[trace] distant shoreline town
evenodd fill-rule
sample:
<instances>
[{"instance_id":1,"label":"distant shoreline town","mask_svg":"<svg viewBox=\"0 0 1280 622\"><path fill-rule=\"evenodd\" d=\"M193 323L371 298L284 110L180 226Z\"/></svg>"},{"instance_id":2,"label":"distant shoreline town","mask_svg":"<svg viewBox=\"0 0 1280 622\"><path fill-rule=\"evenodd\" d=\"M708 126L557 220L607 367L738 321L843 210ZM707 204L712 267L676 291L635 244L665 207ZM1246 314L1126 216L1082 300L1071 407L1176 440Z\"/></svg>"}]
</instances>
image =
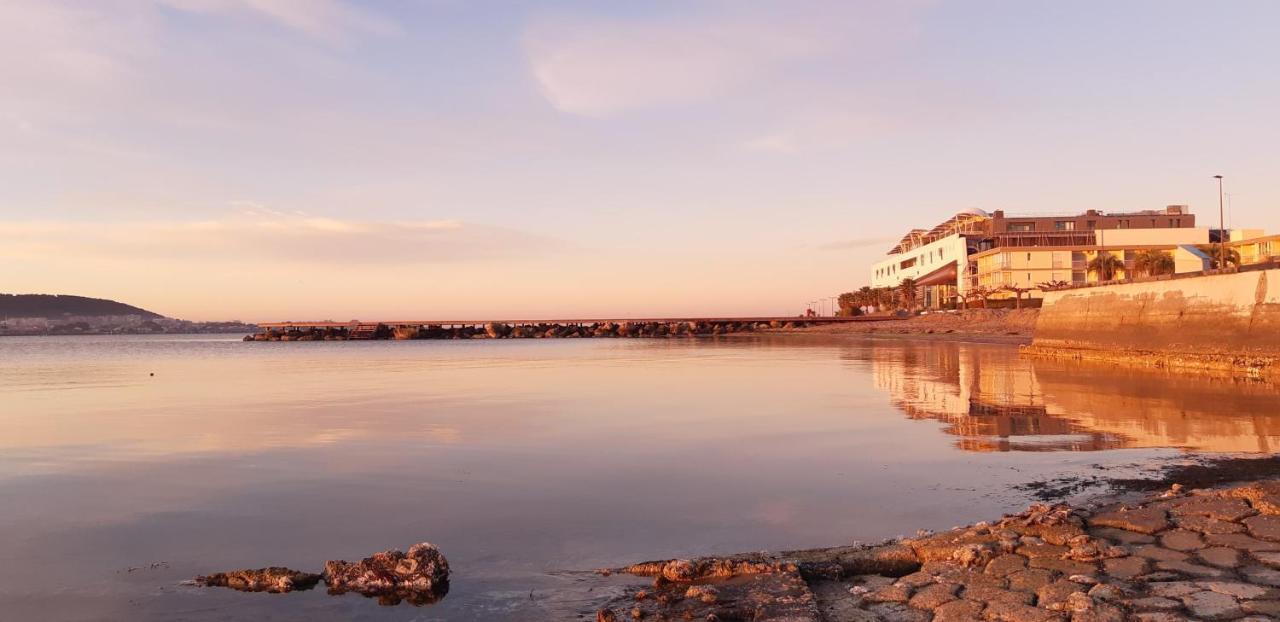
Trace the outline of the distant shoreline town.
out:
<instances>
[{"instance_id":1,"label":"distant shoreline town","mask_svg":"<svg viewBox=\"0 0 1280 622\"><path fill-rule=\"evenodd\" d=\"M134 315L124 316L69 316L57 318L14 318L0 319L0 336L112 335L185 334L241 334L258 330L256 325L236 321L214 322L198 322L168 318L146 318Z\"/></svg>"},{"instance_id":2,"label":"distant shoreline town","mask_svg":"<svg viewBox=\"0 0 1280 622\"><path fill-rule=\"evenodd\" d=\"M0 336L90 335L129 334L232 334L258 330L256 325L233 320L229 321L198 322L165 317L157 313L111 300L69 295L25 294L0 294Z\"/></svg>"}]
</instances>

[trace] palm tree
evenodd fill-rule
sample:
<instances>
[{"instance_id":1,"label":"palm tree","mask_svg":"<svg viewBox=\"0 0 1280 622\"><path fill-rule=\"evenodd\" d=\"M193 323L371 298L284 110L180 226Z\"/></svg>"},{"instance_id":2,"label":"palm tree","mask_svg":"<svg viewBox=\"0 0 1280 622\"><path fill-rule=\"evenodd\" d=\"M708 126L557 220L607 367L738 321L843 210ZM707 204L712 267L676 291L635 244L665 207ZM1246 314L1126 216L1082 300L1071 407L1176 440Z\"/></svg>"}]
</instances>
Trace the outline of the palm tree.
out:
<instances>
[{"instance_id":1,"label":"palm tree","mask_svg":"<svg viewBox=\"0 0 1280 622\"><path fill-rule=\"evenodd\" d=\"M909 278L904 278L898 286L897 289L900 299L907 310L914 311L917 303L918 295L917 287L915 279Z\"/></svg>"},{"instance_id":2,"label":"palm tree","mask_svg":"<svg viewBox=\"0 0 1280 622\"><path fill-rule=\"evenodd\" d=\"M1224 252L1226 265L1238 268L1242 262L1238 250L1231 248L1227 248ZM1219 256L1216 251L1215 251L1212 257L1211 265L1213 269L1219 269Z\"/></svg>"},{"instance_id":3,"label":"palm tree","mask_svg":"<svg viewBox=\"0 0 1280 622\"><path fill-rule=\"evenodd\" d=\"M1107 251L1100 251L1087 263L1087 271L1098 274L1099 281L1108 281L1113 280L1118 272L1124 268L1124 261Z\"/></svg>"},{"instance_id":4,"label":"palm tree","mask_svg":"<svg viewBox=\"0 0 1280 622\"><path fill-rule=\"evenodd\" d=\"M1134 258L1134 271L1151 276L1155 276L1174 273L1176 269L1175 261L1171 255L1164 251L1151 249L1138 252Z\"/></svg>"},{"instance_id":5,"label":"palm tree","mask_svg":"<svg viewBox=\"0 0 1280 622\"><path fill-rule=\"evenodd\" d=\"M862 297L859 292L847 292L839 295L837 302L839 307L839 315L844 316L854 316L862 313L859 309L862 305Z\"/></svg>"},{"instance_id":6,"label":"palm tree","mask_svg":"<svg viewBox=\"0 0 1280 622\"><path fill-rule=\"evenodd\" d=\"M1219 244L1209 244L1207 245L1197 245L1196 248L1201 251L1210 258L1210 269L1219 269ZM1240 267L1241 259L1238 250L1229 247L1225 249L1225 262L1227 266Z\"/></svg>"},{"instance_id":7,"label":"palm tree","mask_svg":"<svg viewBox=\"0 0 1280 622\"><path fill-rule=\"evenodd\" d=\"M874 303L878 310L882 310L890 307L894 304L895 294L894 288L886 287L881 287L874 290Z\"/></svg>"}]
</instances>

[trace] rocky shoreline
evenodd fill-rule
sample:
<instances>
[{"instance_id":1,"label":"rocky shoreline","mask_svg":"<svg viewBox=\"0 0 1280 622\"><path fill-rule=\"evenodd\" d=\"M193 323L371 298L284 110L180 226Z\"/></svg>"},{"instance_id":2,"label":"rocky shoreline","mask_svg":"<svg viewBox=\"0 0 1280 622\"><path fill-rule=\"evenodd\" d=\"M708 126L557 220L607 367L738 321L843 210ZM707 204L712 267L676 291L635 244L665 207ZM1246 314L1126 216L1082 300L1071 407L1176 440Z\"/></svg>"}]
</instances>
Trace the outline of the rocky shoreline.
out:
<instances>
[{"instance_id":1,"label":"rocky shoreline","mask_svg":"<svg viewBox=\"0 0 1280 622\"><path fill-rule=\"evenodd\" d=\"M749 620L755 622L941 622L973 620L1012 622L1174 622L1186 620L1272 620L1280 618L1280 480L1264 480L1226 488L1184 490L1179 484L1162 493L1131 501L1110 500L1082 506L1036 504L1025 512L998 520L876 545L680 560L665 560L600 571L653 578L652 585L632 587L595 610L596 620Z\"/></svg>"},{"instance_id":2,"label":"rocky shoreline","mask_svg":"<svg viewBox=\"0 0 1280 622\"><path fill-rule=\"evenodd\" d=\"M312 573L284 567L233 570L197 577L190 582L195 585L210 587L225 587L244 592L285 593L310 590L323 581L330 595L353 593L378 600L381 605L394 606L404 602L420 606L436 602L448 594L450 571L447 560L435 545L424 541L411 546L407 553L396 550L381 551L359 561L331 560L326 562L322 573Z\"/></svg>"}]
</instances>

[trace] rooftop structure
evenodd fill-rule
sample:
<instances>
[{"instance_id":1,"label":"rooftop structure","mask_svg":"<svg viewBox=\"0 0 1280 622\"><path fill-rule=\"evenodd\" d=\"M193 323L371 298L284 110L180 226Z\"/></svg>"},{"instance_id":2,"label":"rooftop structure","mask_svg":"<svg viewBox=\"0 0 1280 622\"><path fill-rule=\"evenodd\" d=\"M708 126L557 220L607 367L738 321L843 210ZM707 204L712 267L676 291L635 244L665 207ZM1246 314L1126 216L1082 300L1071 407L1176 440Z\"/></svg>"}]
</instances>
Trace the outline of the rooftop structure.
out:
<instances>
[{"instance_id":1,"label":"rooftop structure","mask_svg":"<svg viewBox=\"0 0 1280 622\"><path fill-rule=\"evenodd\" d=\"M1088 210L1078 215L1026 215L1006 214L1002 209L992 213L991 224L993 246L1060 246L1097 244L1095 232L1100 230L1123 229L1195 228L1195 218L1185 205L1171 205L1162 210L1145 210L1130 212L1104 212L1097 210Z\"/></svg>"},{"instance_id":2,"label":"rooftop structure","mask_svg":"<svg viewBox=\"0 0 1280 622\"><path fill-rule=\"evenodd\" d=\"M972 208L958 212L949 219L928 230L922 229L913 229L904 236L887 254L892 255L909 251L929 244L941 239L955 234L978 235L989 235L991 218L987 213L980 209Z\"/></svg>"}]
</instances>

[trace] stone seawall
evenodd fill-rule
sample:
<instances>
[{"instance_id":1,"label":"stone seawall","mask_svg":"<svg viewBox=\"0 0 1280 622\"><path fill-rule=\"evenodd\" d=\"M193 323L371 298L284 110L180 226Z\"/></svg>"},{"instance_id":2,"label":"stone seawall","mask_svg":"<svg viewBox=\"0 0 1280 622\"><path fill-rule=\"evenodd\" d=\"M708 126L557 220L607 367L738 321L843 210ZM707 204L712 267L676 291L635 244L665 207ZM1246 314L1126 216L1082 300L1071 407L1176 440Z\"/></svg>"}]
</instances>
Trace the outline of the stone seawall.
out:
<instances>
[{"instance_id":1,"label":"stone seawall","mask_svg":"<svg viewBox=\"0 0 1280 622\"><path fill-rule=\"evenodd\" d=\"M1022 351L1031 355L1194 370L1272 375L1280 372L1280 270L1273 269L1113 284L1048 292L1036 324L1033 343Z\"/></svg>"},{"instance_id":2,"label":"stone seawall","mask_svg":"<svg viewBox=\"0 0 1280 622\"><path fill-rule=\"evenodd\" d=\"M520 324L492 323L481 325L448 326L440 325L393 325L381 324L370 326L366 330L345 327L273 329L245 337L244 341L325 341L357 339L490 339L513 338L650 338L713 336L773 329L796 329L808 326L808 322L799 319L792 321L746 322L722 321L636 322L601 322L581 324L543 323Z\"/></svg>"}]
</instances>

